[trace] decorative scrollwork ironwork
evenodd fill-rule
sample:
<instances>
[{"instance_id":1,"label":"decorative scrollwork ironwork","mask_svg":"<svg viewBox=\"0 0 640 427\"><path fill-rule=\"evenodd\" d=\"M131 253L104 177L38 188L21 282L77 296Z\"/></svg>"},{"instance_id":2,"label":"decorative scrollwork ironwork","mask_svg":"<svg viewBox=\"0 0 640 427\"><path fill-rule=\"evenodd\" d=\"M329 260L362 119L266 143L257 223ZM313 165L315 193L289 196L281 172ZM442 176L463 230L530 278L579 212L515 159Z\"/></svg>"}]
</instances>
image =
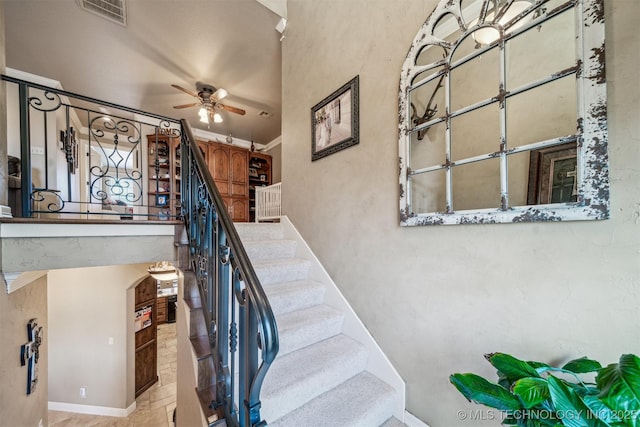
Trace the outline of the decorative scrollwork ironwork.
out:
<instances>
[{"instance_id":1,"label":"decorative scrollwork ironwork","mask_svg":"<svg viewBox=\"0 0 640 427\"><path fill-rule=\"evenodd\" d=\"M44 90L42 94L45 100L44 103L41 98L37 96L33 96L29 97L29 105L33 108L39 111L46 112L50 112L58 110L62 104L59 94ZM46 105L52 103L52 105Z\"/></svg>"},{"instance_id":2,"label":"decorative scrollwork ironwork","mask_svg":"<svg viewBox=\"0 0 640 427\"><path fill-rule=\"evenodd\" d=\"M46 189L35 189L31 194L31 199L35 202L46 202L46 212L59 212L64 209L65 203L58 191L54 190ZM46 194L54 196L54 201L47 200ZM40 210L33 210L37 212Z\"/></svg>"},{"instance_id":3,"label":"decorative scrollwork ironwork","mask_svg":"<svg viewBox=\"0 0 640 427\"><path fill-rule=\"evenodd\" d=\"M224 265L228 264L230 259L230 250L229 246L225 245L221 245L223 246L220 246L220 262Z\"/></svg>"},{"instance_id":4,"label":"decorative scrollwork ironwork","mask_svg":"<svg viewBox=\"0 0 640 427\"><path fill-rule=\"evenodd\" d=\"M101 164L92 166L90 170L91 179L90 186L91 197L103 202L114 199L130 205L141 203L142 199L142 173L134 165L137 161L141 139L141 130L134 122L124 119L116 120L104 115L92 118L89 125L90 133L90 146L101 155ZM112 133L113 137L109 140L107 135ZM120 140L122 135L125 139L125 144Z\"/></svg>"},{"instance_id":5,"label":"decorative scrollwork ironwork","mask_svg":"<svg viewBox=\"0 0 640 427\"><path fill-rule=\"evenodd\" d=\"M235 267L234 272L234 276L233 284L234 294L240 306L244 306L247 301L246 294L246 290L244 280L242 279L242 275L239 269Z\"/></svg>"},{"instance_id":6,"label":"decorative scrollwork ironwork","mask_svg":"<svg viewBox=\"0 0 640 427\"><path fill-rule=\"evenodd\" d=\"M158 135L165 135L171 137L181 137L182 134L179 128L172 127L172 123L166 120L162 120L158 125L156 129Z\"/></svg>"}]
</instances>

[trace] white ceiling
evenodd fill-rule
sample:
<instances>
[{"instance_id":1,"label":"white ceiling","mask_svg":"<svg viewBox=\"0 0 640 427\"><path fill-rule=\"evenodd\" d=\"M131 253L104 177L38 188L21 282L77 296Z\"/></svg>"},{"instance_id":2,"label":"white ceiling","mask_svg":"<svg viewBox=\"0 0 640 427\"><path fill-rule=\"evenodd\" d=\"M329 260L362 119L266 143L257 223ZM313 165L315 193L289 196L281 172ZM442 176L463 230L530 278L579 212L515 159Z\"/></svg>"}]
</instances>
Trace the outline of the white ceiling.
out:
<instances>
[{"instance_id":1,"label":"white ceiling","mask_svg":"<svg viewBox=\"0 0 640 427\"><path fill-rule=\"evenodd\" d=\"M224 123L210 125L209 131L265 144L280 136L281 110L281 54L280 35L275 29L280 17L255 0L127 0L127 28L80 9L75 0L1 0L4 5L7 67L59 81L65 90L170 117L187 119L193 127L207 130L207 125L199 122L198 107L176 111L172 106L194 102L194 98L169 86L173 83L195 91L196 81L224 88L230 93L223 103L246 110L245 117L224 111ZM258 117L260 111L271 113L269 118Z\"/></svg>"}]
</instances>

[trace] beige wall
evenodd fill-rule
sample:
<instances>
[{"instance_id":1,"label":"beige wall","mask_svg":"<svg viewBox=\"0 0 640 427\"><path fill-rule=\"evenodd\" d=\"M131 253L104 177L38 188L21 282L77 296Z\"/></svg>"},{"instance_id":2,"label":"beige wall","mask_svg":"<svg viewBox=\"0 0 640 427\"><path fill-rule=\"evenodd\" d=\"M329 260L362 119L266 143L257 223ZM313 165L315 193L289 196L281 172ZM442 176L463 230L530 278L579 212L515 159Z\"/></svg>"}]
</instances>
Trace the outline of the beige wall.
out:
<instances>
[{"instance_id":1,"label":"beige wall","mask_svg":"<svg viewBox=\"0 0 640 427\"><path fill-rule=\"evenodd\" d=\"M281 182L281 168L282 152L281 147L283 145L279 144L267 151L266 154L272 155L272 184L276 183Z\"/></svg>"},{"instance_id":2,"label":"beige wall","mask_svg":"<svg viewBox=\"0 0 640 427\"><path fill-rule=\"evenodd\" d=\"M97 267L56 270L51 270L48 275L49 343L49 401L53 402L121 409L127 409L134 401L135 360L133 323L134 311L134 298L133 287L147 276L148 263L119 266ZM87 397L81 398L79 392L80 387L86 387ZM113 345L108 339L113 337Z\"/></svg>"},{"instance_id":3,"label":"beige wall","mask_svg":"<svg viewBox=\"0 0 640 427\"><path fill-rule=\"evenodd\" d=\"M288 7L289 24L283 46L283 188L284 212L289 215L407 382L407 409L434 427L497 425L496 421L461 421L456 411L474 408L449 384L448 375L455 372L475 372L492 377L495 373L482 357L486 352L503 351L527 359L555 362L586 355L610 364L625 352L640 353L640 258L639 233L640 87L638 79L640 40L635 21L640 12L640 3L633 0L605 0L607 25L607 56L612 213L608 221L531 224L483 225L399 228L397 97L401 65L417 31L437 2L433 0L404 0L401 4L384 0L289 0ZM315 162L310 162L310 108L357 74L360 78L360 144Z\"/></svg>"},{"instance_id":4,"label":"beige wall","mask_svg":"<svg viewBox=\"0 0 640 427\"><path fill-rule=\"evenodd\" d=\"M3 136L7 135L6 118L6 107L5 103L6 97L5 93L6 89L6 85L4 81L0 81L0 109L0 205L6 205L8 197L7 192L7 145L6 138ZM4 13L4 7L3 2L0 2L0 74L5 74L6 59L5 48L5 36Z\"/></svg>"},{"instance_id":5,"label":"beige wall","mask_svg":"<svg viewBox=\"0 0 640 427\"><path fill-rule=\"evenodd\" d=\"M1 425L20 427L37 427L41 419L44 426L48 425L47 418L47 398L48 380L47 376L48 350L50 339L47 315L47 283L46 278L42 277L31 284L9 295L5 289L0 289L0 374L1 381L0 394L0 403ZM20 364L20 347L27 342L27 322L33 318L37 318L38 325L43 327L43 340L40 350L38 366L38 383L34 392L30 395L26 395L27 379L27 367Z\"/></svg>"}]
</instances>

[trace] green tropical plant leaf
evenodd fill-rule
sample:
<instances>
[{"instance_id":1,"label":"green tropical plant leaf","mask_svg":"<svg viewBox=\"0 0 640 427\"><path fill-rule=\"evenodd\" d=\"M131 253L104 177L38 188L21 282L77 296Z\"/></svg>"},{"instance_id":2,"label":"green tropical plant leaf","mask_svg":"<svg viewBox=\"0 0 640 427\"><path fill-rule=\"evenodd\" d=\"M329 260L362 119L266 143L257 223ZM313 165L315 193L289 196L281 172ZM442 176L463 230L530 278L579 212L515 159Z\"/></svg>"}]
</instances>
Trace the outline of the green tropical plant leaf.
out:
<instances>
[{"instance_id":1,"label":"green tropical plant leaf","mask_svg":"<svg viewBox=\"0 0 640 427\"><path fill-rule=\"evenodd\" d=\"M602 368L601 364L599 362L583 357L584 358L575 359L569 362L561 368L575 373L586 373L593 372L597 371Z\"/></svg>"},{"instance_id":2,"label":"green tropical plant leaf","mask_svg":"<svg viewBox=\"0 0 640 427\"><path fill-rule=\"evenodd\" d=\"M596 417L612 427L621 427L625 425L622 422L615 412L614 412L608 407L595 395L590 394L580 397L583 402Z\"/></svg>"},{"instance_id":3,"label":"green tropical plant leaf","mask_svg":"<svg viewBox=\"0 0 640 427\"><path fill-rule=\"evenodd\" d=\"M507 390L499 385L491 383L483 378L477 375L469 373L463 374L457 373L450 376L450 382L470 401L488 406L503 411L514 411L522 408L520 401Z\"/></svg>"},{"instance_id":4,"label":"green tropical plant leaf","mask_svg":"<svg viewBox=\"0 0 640 427\"><path fill-rule=\"evenodd\" d=\"M611 364L600 370L596 378L597 385L600 390L599 398L610 408L616 412L622 419L625 425L633 427L640 425L640 358L632 354L621 355L618 364Z\"/></svg>"},{"instance_id":5,"label":"green tropical plant leaf","mask_svg":"<svg viewBox=\"0 0 640 427\"><path fill-rule=\"evenodd\" d=\"M549 367L549 365L547 364L535 361L527 361L526 363L528 364L535 369L546 367Z\"/></svg>"},{"instance_id":6,"label":"green tropical plant leaf","mask_svg":"<svg viewBox=\"0 0 640 427\"><path fill-rule=\"evenodd\" d=\"M522 378L514 383L511 392L518 396L527 410L538 405L550 397L548 386L546 380L539 378Z\"/></svg>"},{"instance_id":7,"label":"green tropical plant leaf","mask_svg":"<svg viewBox=\"0 0 640 427\"><path fill-rule=\"evenodd\" d=\"M549 375L547 379L550 395L556 410L556 414L561 420L564 426L569 427L609 427L609 425L598 419L595 416L580 399L574 391L568 387L559 379Z\"/></svg>"},{"instance_id":8,"label":"green tropical plant leaf","mask_svg":"<svg viewBox=\"0 0 640 427\"><path fill-rule=\"evenodd\" d=\"M500 372L508 379L513 382L526 377L539 377L539 375L534 367L525 362L505 353L492 353L485 355L485 358Z\"/></svg>"}]
</instances>

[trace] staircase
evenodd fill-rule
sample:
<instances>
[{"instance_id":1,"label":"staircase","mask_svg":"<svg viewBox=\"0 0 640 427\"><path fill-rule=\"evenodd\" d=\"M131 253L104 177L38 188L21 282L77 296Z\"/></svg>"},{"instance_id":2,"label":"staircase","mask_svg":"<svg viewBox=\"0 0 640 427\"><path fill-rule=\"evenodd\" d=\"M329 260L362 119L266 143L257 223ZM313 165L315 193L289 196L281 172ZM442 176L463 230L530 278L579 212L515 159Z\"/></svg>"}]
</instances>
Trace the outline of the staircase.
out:
<instances>
[{"instance_id":1,"label":"staircase","mask_svg":"<svg viewBox=\"0 0 640 427\"><path fill-rule=\"evenodd\" d=\"M327 285L310 278L315 259L302 258L298 240L285 238L285 226L281 223L257 224L244 223L235 225L259 279L264 288L276 317L280 341L280 350L264 382L261 395L261 416L273 427L359 426L366 427L404 425L392 416L398 413L398 399L405 399L394 388L367 369L371 350L344 331L345 316L352 314L326 303Z\"/></svg>"}]
</instances>

